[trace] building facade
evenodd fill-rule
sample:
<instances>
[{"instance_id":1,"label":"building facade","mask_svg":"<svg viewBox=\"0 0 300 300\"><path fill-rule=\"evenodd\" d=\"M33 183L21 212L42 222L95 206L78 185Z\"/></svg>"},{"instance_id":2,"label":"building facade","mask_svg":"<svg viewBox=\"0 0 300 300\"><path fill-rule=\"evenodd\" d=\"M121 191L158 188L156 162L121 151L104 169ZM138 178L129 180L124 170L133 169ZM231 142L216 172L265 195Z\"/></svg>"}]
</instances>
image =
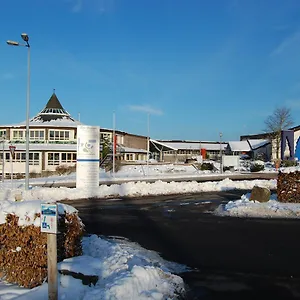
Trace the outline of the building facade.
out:
<instances>
[{"instance_id":1,"label":"building facade","mask_svg":"<svg viewBox=\"0 0 300 300\"><path fill-rule=\"evenodd\" d=\"M182 163L186 162L191 159L196 159L200 156L206 156L202 159L219 159L221 153L224 153L224 151L227 146L227 142L218 142L196 141L188 141L180 140L176 141L174 140L158 140L150 139L150 150L151 154L155 159L159 161L172 163L174 162L178 163Z\"/></svg>"},{"instance_id":2,"label":"building facade","mask_svg":"<svg viewBox=\"0 0 300 300\"><path fill-rule=\"evenodd\" d=\"M29 172L33 173L54 172L58 166L75 167L77 158L76 156L77 150L77 126L83 124L71 116L62 106L54 92L46 104L45 108L29 121ZM10 177L12 173L16 178L25 176L26 150L26 124L23 122L18 124L4 125L0 125L0 172L6 177ZM99 129L100 141L99 150L101 154L101 145L105 141L109 143L111 150L113 143L113 134L115 134L116 146L118 158L125 161L147 160L147 137L139 136L119 131L114 131L110 129Z\"/></svg>"},{"instance_id":3,"label":"building facade","mask_svg":"<svg viewBox=\"0 0 300 300\"><path fill-rule=\"evenodd\" d=\"M287 159L291 156L290 154L289 147L285 147L284 153L281 158L281 140L278 146L275 139L272 139L272 134L270 133L260 133L262 134L246 135L240 136L240 140L243 141L257 139L262 139L269 140L271 144L271 152L270 159L272 160L283 159ZM294 141L294 150L295 158L300 161L300 126L296 126L289 129L291 131L293 131Z\"/></svg>"}]
</instances>

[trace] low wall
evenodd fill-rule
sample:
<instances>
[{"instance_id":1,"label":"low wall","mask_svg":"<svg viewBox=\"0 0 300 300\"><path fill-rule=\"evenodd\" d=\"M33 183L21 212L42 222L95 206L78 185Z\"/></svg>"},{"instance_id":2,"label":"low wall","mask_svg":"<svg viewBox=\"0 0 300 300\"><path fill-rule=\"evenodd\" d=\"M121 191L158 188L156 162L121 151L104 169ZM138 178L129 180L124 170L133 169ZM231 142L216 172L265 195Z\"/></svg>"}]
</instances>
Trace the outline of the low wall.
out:
<instances>
[{"instance_id":1,"label":"low wall","mask_svg":"<svg viewBox=\"0 0 300 300\"><path fill-rule=\"evenodd\" d=\"M18 225L19 217L9 213L6 217L6 223L0 225L0 271L1 277L10 283L14 283L27 288L32 288L42 284L47 276L47 234L40 231L40 227L35 225L23 226ZM59 215L58 228L59 234L57 234L57 256L58 262L70 257L81 255L82 253L81 239L83 234L83 224L76 213ZM40 218L40 214L36 214L34 218Z\"/></svg>"},{"instance_id":2,"label":"low wall","mask_svg":"<svg viewBox=\"0 0 300 300\"><path fill-rule=\"evenodd\" d=\"M277 195L278 201L282 202L299 203L300 203L300 172L298 171L294 171L296 172L286 173L279 172L277 180Z\"/></svg>"}]
</instances>

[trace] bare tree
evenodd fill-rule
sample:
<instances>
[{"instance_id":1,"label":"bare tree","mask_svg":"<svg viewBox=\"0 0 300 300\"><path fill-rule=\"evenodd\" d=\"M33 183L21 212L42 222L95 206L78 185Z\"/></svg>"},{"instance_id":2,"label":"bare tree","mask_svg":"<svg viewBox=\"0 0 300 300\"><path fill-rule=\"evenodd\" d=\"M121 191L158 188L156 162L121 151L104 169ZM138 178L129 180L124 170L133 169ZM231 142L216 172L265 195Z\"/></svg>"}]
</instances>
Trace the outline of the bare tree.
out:
<instances>
[{"instance_id":1,"label":"bare tree","mask_svg":"<svg viewBox=\"0 0 300 300\"><path fill-rule=\"evenodd\" d=\"M293 124L294 123L291 115L291 111L289 108L285 107L281 107L275 109L272 115L268 116L266 120L265 119L265 124L266 128L265 131L269 134L272 141L272 145L274 142L274 146L276 153L276 157L278 160L279 156L280 147L281 135L281 131L284 130L289 129Z\"/></svg>"}]
</instances>

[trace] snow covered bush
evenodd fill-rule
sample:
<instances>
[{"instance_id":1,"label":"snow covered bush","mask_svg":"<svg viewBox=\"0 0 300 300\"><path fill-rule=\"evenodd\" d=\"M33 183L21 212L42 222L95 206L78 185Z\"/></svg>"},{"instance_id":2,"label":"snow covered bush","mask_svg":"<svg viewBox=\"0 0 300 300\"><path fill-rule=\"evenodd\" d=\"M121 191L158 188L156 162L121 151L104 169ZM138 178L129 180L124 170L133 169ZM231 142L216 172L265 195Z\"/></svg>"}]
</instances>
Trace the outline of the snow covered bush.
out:
<instances>
[{"instance_id":1,"label":"snow covered bush","mask_svg":"<svg viewBox=\"0 0 300 300\"><path fill-rule=\"evenodd\" d=\"M250 166L250 172L258 172L264 170L264 162L259 160L256 160L252 162Z\"/></svg>"}]
</instances>

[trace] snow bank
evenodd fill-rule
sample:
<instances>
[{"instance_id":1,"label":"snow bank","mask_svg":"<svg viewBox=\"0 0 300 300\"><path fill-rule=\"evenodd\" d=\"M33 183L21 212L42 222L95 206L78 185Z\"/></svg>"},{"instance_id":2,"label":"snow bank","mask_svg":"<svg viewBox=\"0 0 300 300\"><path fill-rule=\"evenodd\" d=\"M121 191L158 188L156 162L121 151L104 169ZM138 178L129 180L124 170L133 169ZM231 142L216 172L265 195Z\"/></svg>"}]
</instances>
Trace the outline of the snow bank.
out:
<instances>
[{"instance_id":1,"label":"snow bank","mask_svg":"<svg viewBox=\"0 0 300 300\"><path fill-rule=\"evenodd\" d=\"M231 201L226 204L222 204L215 210L214 214L221 216L246 217L272 218L300 218L300 204L288 203L281 203L277 201L276 195L272 195L270 201L263 203L258 202L260 201L249 201L250 193L242 196L240 200Z\"/></svg>"}]
</instances>

